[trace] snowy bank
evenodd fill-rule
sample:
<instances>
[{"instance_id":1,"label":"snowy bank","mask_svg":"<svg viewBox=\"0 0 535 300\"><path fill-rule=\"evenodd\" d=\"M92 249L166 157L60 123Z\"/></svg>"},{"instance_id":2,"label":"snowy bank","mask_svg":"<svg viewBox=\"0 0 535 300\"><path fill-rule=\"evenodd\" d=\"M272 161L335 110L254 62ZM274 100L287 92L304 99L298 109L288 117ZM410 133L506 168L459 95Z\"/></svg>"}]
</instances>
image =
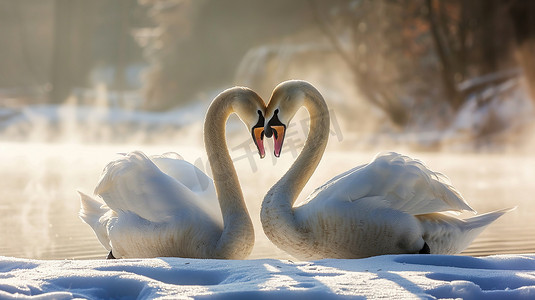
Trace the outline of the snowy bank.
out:
<instances>
[{"instance_id":1,"label":"snowy bank","mask_svg":"<svg viewBox=\"0 0 535 300\"><path fill-rule=\"evenodd\" d=\"M451 298L478 299L535 299L535 254L525 255L501 255L479 258L464 256L422 255L394 255L355 260L336 260L332 259L309 262L297 262L269 259L234 261L169 258L117 260L33 260L5 257L0 257L0 299L70 299L75 298L98 299L151 299L156 298L179 299L189 298L202 299L335 299L355 298L420 299Z\"/></svg>"}]
</instances>

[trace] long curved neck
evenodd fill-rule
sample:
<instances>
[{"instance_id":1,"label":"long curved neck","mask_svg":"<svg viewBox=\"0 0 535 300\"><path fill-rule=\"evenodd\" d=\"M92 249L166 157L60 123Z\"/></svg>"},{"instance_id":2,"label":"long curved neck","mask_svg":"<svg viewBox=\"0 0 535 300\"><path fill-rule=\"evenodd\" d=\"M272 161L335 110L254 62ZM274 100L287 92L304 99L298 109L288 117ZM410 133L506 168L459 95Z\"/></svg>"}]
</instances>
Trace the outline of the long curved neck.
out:
<instances>
[{"instance_id":1,"label":"long curved neck","mask_svg":"<svg viewBox=\"0 0 535 300\"><path fill-rule=\"evenodd\" d=\"M318 165L325 150L328 140L330 119L328 109L322 96L317 91L313 90L304 92L306 96L303 104L308 111L310 116L310 126L309 135L302 151L294 163L284 176L269 190L262 203L261 218L264 230L270 239L277 244L289 245L310 242L307 235L307 229L300 227L295 218L294 213L293 206L298 196L314 172Z\"/></svg>"},{"instance_id":2,"label":"long curved neck","mask_svg":"<svg viewBox=\"0 0 535 300\"><path fill-rule=\"evenodd\" d=\"M292 207L300 193L314 172L320 162L328 141L330 119L329 118L329 113L323 98L313 97L307 97L304 104L310 115L310 128L308 137L301 153L285 175L274 185L281 190L287 191L287 197L280 197L280 204L288 205Z\"/></svg>"},{"instance_id":3,"label":"long curved neck","mask_svg":"<svg viewBox=\"0 0 535 300\"><path fill-rule=\"evenodd\" d=\"M252 223L247 210L242 192L236 172L231 158L228 152L227 145L225 139L225 131L226 123L229 117L234 111L232 108L232 102L236 101L236 97L232 95L222 95L214 100L209 108L205 119L204 128L204 141L212 171L213 177L224 222L224 228L215 248L213 257L230 258L242 258L250 254L254 241L254 232Z\"/></svg>"}]
</instances>

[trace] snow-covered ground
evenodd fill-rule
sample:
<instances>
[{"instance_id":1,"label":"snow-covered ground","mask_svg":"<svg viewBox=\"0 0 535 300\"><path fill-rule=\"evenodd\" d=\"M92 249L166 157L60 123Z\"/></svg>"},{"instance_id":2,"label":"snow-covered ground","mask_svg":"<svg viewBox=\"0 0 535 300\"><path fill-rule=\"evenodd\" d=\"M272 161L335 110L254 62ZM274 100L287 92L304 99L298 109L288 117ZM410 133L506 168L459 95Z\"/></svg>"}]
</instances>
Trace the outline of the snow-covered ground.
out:
<instances>
[{"instance_id":1,"label":"snow-covered ground","mask_svg":"<svg viewBox=\"0 0 535 300\"><path fill-rule=\"evenodd\" d=\"M388 299L433 299L452 298L475 299L535 299L535 254L529 255L503 255L480 258L461 256L419 255L393 255L351 260L324 260L308 262L268 259L234 261L224 260L205 260L173 258L118 260L84 260L80 261L64 260L32 260L4 257L0 257L0 298L5 299L152 299L156 298L175 299L193 298L200 299L341 299L349 298Z\"/></svg>"}]
</instances>

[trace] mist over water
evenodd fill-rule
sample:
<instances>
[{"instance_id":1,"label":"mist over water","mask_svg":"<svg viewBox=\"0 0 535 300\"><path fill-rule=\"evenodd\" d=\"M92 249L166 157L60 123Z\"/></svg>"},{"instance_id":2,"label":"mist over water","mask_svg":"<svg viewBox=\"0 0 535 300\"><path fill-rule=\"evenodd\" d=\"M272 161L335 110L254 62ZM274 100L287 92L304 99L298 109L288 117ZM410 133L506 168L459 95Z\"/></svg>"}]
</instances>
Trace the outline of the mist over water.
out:
<instances>
[{"instance_id":1,"label":"mist over water","mask_svg":"<svg viewBox=\"0 0 535 300\"><path fill-rule=\"evenodd\" d=\"M79 202L77 190L92 194L104 166L110 161L119 158L118 153L140 150L150 155L174 151L204 171L210 173L202 140L203 109L194 109L180 113L195 115L194 122L183 127L177 125L164 130L167 116L162 115L162 121L143 128L148 116L132 114L131 118L137 122L122 135L116 131L107 131L114 127L103 121L82 122L65 111L59 131L57 125L51 126L49 121L43 122L27 140L0 142L0 211L3 216L0 220L0 255L45 259L76 259L103 258L106 254L90 227L78 218ZM517 210L510 212L488 227L464 253L468 255L483 255L503 253L535 252L535 224L531 219L535 211L533 196L535 192L535 158L527 154L501 154L422 152L408 151L400 147L378 146L371 149L354 150L354 142L345 136L348 129L336 121L337 111L332 111L333 119L329 144L320 165L298 199L297 204L316 188L332 177L354 166L370 161L378 151L397 151L422 160L432 169L446 174L473 208L482 213L507 207L518 206ZM307 113L301 109L288 131L288 140L279 159L273 158L271 141L266 143L266 158L260 159L246 129L236 117L232 117L227 124L228 143L255 228L256 242L251 258L291 258L287 254L275 247L263 234L259 218L260 205L265 193L287 170L300 152L307 134ZM58 134L52 143L32 137L53 136ZM106 120L105 116L113 112L100 111L101 120ZM100 130L101 143L97 143L94 134Z\"/></svg>"}]
</instances>

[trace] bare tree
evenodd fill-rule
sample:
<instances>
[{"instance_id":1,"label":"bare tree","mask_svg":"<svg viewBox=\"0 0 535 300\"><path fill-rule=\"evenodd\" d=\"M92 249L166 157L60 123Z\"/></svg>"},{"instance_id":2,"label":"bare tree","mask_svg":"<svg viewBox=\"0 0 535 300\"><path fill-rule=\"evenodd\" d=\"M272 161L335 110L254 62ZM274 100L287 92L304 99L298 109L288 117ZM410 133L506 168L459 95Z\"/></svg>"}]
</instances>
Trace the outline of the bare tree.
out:
<instances>
[{"instance_id":1,"label":"bare tree","mask_svg":"<svg viewBox=\"0 0 535 300\"><path fill-rule=\"evenodd\" d=\"M448 1L430 0L411 1L407 0L353 0L329 2L309 0L314 10L319 27L352 71L357 86L368 101L383 111L395 125L404 126L410 122L414 106L419 104L413 86L419 86L418 90L427 94L424 98L446 103L453 113L459 110L472 93L484 88L489 84L495 84L518 74L509 70L515 66L511 53L511 26L509 21L508 8L512 2L503 0L486 0L476 1L452 0ZM531 27L525 22L534 22L529 16L531 2L518 0L515 6L521 6L517 13L526 12L525 16L516 17L519 31ZM525 65L529 65L533 50L529 44L521 41L519 57L524 57ZM485 83L468 87L463 82L474 77L483 77L488 80L470 82Z\"/></svg>"},{"instance_id":2,"label":"bare tree","mask_svg":"<svg viewBox=\"0 0 535 300\"><path fill-rule=\"evenodd\" d=\"M85 77L90 67L89 62L89 52L91 43L90 36L90 23L88 17L87 11L91 11L93 4L82 0L56 0L55 7L55 21L53 55L53 59L51 79L52 84L51 97L51 101L56 103L64 101L69 95L73 86L82 86L85 82Z\"/></svg>"},{"instance_id":3,"label":"bare tree","mask_svg":"<svg viewBox=\"0 0 535 300\"><path fill-rule=\"evenodd\" d=\"M388 31L394 27L394 22L386 22L387 11L398 8L390 6L384 1L343 1L338 5L344 7L339 12L338 19L346 23L341 25L345 29L349 28L351 38L349 44L342 41L340 32L336 28L336 21L330 19L319 2L314 0L308 0L315 14L318 26L331 43L334 49L348 65L354 77L355 83L359 88L365 99L383 111L394 124L401 127L407 124L411 108L406 107L400 99L398 84L403 76L399 71L388 58L392 58L392 50L400 41L386 37ZM399 16L399 10L393 14ZM390 19L394 16L390 14Z\"/></svg>"},{"instance_id":4,"label":"bare tree","mask_svg":"<svg viewBox=\"0 0 535 300\"><path fill-rule=\"evenodd\" d=\"M518 1L511 1L510 10L511 18L514 30L515 40L517 47L517 59L522 67L529 87L532 101L535 101L535 19L535 1Z\"/></svg>"},{"instance_id":5,"label":"bare tree","mask_svg":"<svg viewBox=\"0 0 535 300\"><path fill-rule=\"evenodd\" d=\"M502 0L468 1L457 0L451 1L426 0L425 5L436 52L440 62L442 80L447 99L451 106L455 110L459 109L465 101L468 91L458 89L459 83L469 78L494 73L512 67L511 51L510 47L511 41L509 37L510 27L508 22L504 22L507 18L506 2Z\"/></svg>"}]
</instances>

